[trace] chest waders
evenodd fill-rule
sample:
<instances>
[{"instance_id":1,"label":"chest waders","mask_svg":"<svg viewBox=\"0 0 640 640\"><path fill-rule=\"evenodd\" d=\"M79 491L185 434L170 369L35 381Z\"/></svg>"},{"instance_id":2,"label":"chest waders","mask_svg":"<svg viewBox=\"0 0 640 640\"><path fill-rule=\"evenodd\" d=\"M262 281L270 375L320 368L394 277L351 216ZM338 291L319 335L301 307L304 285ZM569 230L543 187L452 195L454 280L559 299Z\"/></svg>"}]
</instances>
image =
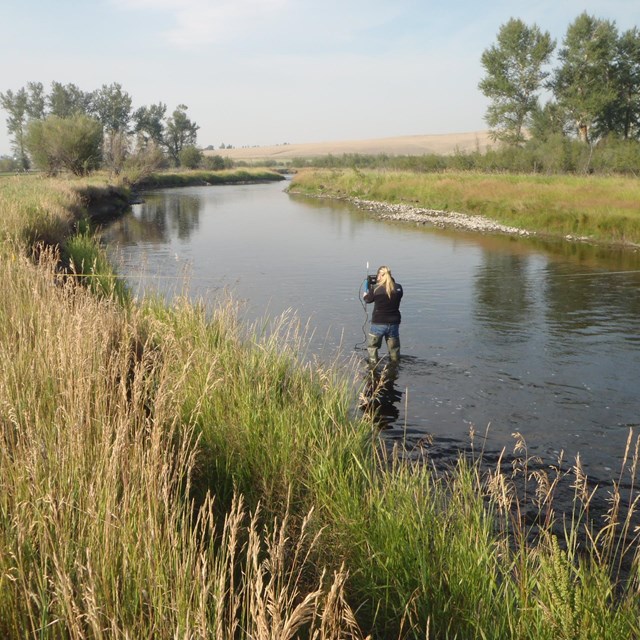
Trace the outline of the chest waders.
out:
<instances>
[{"instance_id":1,"label":"chest waders","mask_svg":"<svg viewBox=\"0 0 640 640\"><path fill-rule=\"evenodd\" d=\"M382 336L369 333L368 336L368 341L367 348L370 362L374 364L378 362L378 352L382 342ZM400 338L386 337L386 341L389 352L389 359L394 362L398 361L400 357Z\"/></svg>"}]
</instances>

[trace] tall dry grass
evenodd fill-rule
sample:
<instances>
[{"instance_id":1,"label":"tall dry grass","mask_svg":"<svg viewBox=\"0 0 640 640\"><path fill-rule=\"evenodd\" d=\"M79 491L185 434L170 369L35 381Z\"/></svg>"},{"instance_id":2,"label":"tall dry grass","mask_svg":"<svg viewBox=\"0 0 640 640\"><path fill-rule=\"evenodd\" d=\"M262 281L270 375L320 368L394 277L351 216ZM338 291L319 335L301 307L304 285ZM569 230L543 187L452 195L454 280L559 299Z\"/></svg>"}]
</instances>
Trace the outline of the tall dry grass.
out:
<instances>
[{"instance_id":1,"label":"tall dry grass","mask_svg":"<svg viewBox=\"0 0 640 640\"><path fill-rule=\"evenodd\" d=\"M44 260L37 268L22 258L0 260L0 278L3 302L0 312L0 546L0 635L8 638L31 637L53 638L138 637L294 638L303 628L318 638L359 637L353 614L344 599L345 570L319 575L315 583L300 580L320 539L320 531L309 531L307 518L292 532L286 507L276 523L260 517L259 507L250 512L237 497L221 515L211 492L202 499L196 512L189 497L198 457L196 430L198 406L187 417L182 403L192 366L173 337L138 310L125 314L113 300L99 299L70 280L56 278L54 260Z\"/></svg>"},{"instance_id":2,"label":"tall dry grass","mask_svg":"<svg viewBox=\"0 0 640 640\"><path fill-rule=\"evenodd\" d=\"M20 243L23 248L30 248L38 242L53 245L61 245L71 231L75 213L81 209L82 205L81 197L76 188L77 182L59 179L45 179L38 176L11 176L0 179L0 204L2 208L2 217L0 223L0 238L4 244L8 241Z\"/></svg>"}]
</instances>

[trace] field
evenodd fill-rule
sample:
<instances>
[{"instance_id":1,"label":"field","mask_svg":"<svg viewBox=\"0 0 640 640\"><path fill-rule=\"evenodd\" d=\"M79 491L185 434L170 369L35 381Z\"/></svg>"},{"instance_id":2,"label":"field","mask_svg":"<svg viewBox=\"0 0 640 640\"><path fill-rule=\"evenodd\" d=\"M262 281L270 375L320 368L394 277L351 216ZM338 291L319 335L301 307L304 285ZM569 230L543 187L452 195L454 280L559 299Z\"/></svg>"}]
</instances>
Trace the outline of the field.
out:
<instances>
[{"instance_id":1,"label":"field","mask_svg":"<svg viewBox=\"0 0 640 640\"><path fill-rule=\"evenodd\" d=\"M357 154L376 155L380 154L395 155L420 155L427 154L450 155L457 151L468 152L476 150L484 151L493 144L486 130L460 133L401 136L362 140L331 141L307 143L296 143L266 146L246 147L234 149L218 149L211 151L205 151L205 155L223 155L235 160L253 161L258 160L289 160L293 158L310 158L328 155Z\"/></svg>"},{"instance_id":2,"label":"field","mask_svg":"<svg viewBox=\"0 0 640 640\"><path fill-rule=\"evenodd\" d=\"M411 206L415 211L430 210L480 216L503 225L542 235L586 240L611 244L640 245L640 211L637 204L640 197L640 189L637 179L620 176L558 176L490 174L467 172L419 173L412 172L339 169L325 170L306 169L295 174L290 190L301 194Z\"/></svg>"}]
</instances>

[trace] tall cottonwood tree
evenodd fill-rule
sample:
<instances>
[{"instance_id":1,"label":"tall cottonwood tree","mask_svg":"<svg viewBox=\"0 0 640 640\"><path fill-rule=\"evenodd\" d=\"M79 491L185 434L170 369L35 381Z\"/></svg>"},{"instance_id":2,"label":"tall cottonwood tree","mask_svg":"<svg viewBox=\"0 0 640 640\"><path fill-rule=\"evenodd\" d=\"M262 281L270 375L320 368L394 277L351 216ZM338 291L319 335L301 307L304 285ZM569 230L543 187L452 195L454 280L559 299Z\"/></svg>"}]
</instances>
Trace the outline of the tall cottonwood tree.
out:
<instances>
[{"instance_id":1,"label":"tall cottonwood tree","mask_svg":"<svg viewBox=\"0 0 640 640\"><path fill-rule=\"evenodd\" d=\"M51 85L51 89L46 99L48 110L47 115L53 115L62 118L68 118L80 114L90 115L92 109L93 93L83 91L76 85L72 83L64 84L54 81ZM44 114L40 118L44 118Z\"/></svg>"},{"instance_id":2,"label":"tall cottonwood tree","mask_svg":"<svg viewBox=\"0 0 640 640\"><path fill-rule=\"evenodd\" d=\"M133 123L133 131L138 137L140 146L144 148L152 143L160 147L163 143L165 126L164 120L167 108L165 103L159 102L159 103L141 107L134 112L132 117Z\"/></svg>"},{"instance_id":3,"label":"tall cottonwood tree","mask_svg":"<svg viewBox=\"0 0 640 640\"><path fill-rule=\"evenodd\" d=\"M617 43L616 54L614 66L617 92L617 99L612 109L611 120L611 128L624 139L640 139L640 30L635 26L621 35Z\"/></svg>"},{"instance_id":4,"label":"tall cottonwood tree","mask_svg":"<svg viewBox=\"0 0 640 640\"><path fill-rule=\"evenodd\" d=\"M28 118L28 110L27 112L28 98L27 92L23 87L15 92L8 90L0 94L0 104L7 113L6 125L9 135L12 136L12 146L17 162L22 169L27 169L29 166L29 162L25 143L26 129Z\"/></svg>"},{"instance_id":5,"label":"tall cottonwood tree","mask_svg":"<svg viewBox=\"0 0 640 640\"><path fill-rule=\"evenodd\" d=\"M44 91L44 85L40 82L28 82L27 85L28 100L27 109L28 115L30 119L41 119L45 117L46 109L46 97Z\"/></svg>"},{"instance_id":6,"label":"tall cottonwood tree","mask_svg":"<svg viewBox=\"0 0 640 640\"><path fill-rule=\"evenodd\" d=\"M26 146L26 134L29 121L42 118L44 114L44 102L43 87L41 83L29 82L26 89L23 87L15 92L11 90L0 92L0 106L8 113L6 121L7 130L12 139L12 147L19 167L24 170L29 169L29 159Z\"/></svg>"},{"instance_id":7,"label":"tall cottonwood tree","mask_svg":"<svg viewBox=\"0 0 640 640\"><path fill-rule=\"evenodd\" d=\"M132 100L131 96L125 91L119 83L113 83L110 85L103 85L99 90L95 92L93 100L93 112L95 116L102 124L105 132L110 133L120 132L124 133L128 131L131 118Z\"/></svg>"},{"instance_id":8,"label":"tall cottonwood tree","mask_svg":"<svg viewBox=\"0 0 640 640\"><path fill-rule=\"evenodd\" d=\"M485 117L495 139L516 145L525 141L524 130L528 119L537 106L538 94L548 73L544 68L549 61L555 47L555 43L548 32L542 32L536 24L530 27L520 20L513 18L500 27L496 43L483 52L481 59L486 74L479 84L480 89L491 101Z\"/></svg>"},{"instance_id":9,"label":"tall cottonwood tree","mask_svg":"<svg viewBox=\"0 0 640 640\"><path fill-rule=\"evenodd\" d=\"M106 166L116 175L120 172L129 153L129 143L128 136L131 118L132 98L122 87L118 82L110 85L104 85L94 93L93 102L93 112L103 128L103 156Z\"/></svg>"},{"instance_id":10,"label":"tall cottonwood tree","mask_svg":"<svg viewBox=\"0 0 640 640\"><path fill-rule=\"evenodd\" d=\"M607 116L615 106L618 95L614 62L618 38L617 30L613 22L593 17L584 12L569 26L558 56L560 65L556 70L550 85L558 103L565 111L574 124L577 135L583 142L592 142L595 138L608 132L610 127Z\"/></svg>"},{"instance_id":11,"label":"tall cottonwood tree","mask_svg":"<svg viewBox=\"0 0 640 640\"><path fill-rule=\"evenodd\" d=\"M186 114L187 106L181 103L174 111L172 115L167 121L166 125L164 142L169 154L176 166L180 166L180 153L184 147L191 145L195 145L199 126L190 120Z\"/></svg>"}]
</instances>

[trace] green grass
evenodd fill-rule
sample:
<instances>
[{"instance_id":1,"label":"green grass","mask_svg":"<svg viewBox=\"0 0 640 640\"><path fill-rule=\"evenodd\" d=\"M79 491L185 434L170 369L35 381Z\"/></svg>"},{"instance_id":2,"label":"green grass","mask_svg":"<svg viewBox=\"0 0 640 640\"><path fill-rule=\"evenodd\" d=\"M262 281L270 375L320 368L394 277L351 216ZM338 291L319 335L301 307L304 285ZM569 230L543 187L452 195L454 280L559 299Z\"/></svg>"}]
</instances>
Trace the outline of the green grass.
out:
<instances>
[{"instance_id":1,"label":"green grass","mask_svg":"<svg viewBox=\"0 0 640 640\"><path fill-rule=\"evenodd\" d=\"M0 252L0 550L0 636L76 637L361 638L370 632L374 638L631 638L640 635L637 534L633 528L636 493L632 491L630 508L624 510L614 489L606 521L588 520L590 499L578 463L570 474L576 489L574 509L562 527L561 514L546 518L557 474L531 475L519 441L520 480L496 468L486 475L477 459L461 459L446 474L404 459L402 450L383 456L372 420L353 415L354 384L351 372L303 357L307 338L295 318L272 319L251 327L240 324L233 300L221 299L210 304L150 299L125 306L104 287L99 294L58 272L57 255L43 249L36 265L8 238ZM515 484L526 479L540 503L539 532L532 537L522 518ZM639 444L630 439L626 475L636 476ZM15 185L10 202L20 211L20 185ZM630 573L619 571L620 556L630 561ZM77 252L91 262L91 248Z\"/></svg>"},{"instance_id":2,"label":"green grass","mask_svg":"<svg viewBox=\"0 0 640 640\"><path fill-rule=\"evenodd\" d=\"M87 232L74 235L68 239L64 246L64 260L68 265L70 276L76 279L81 284L85 284L94 294L110 298L115 298L123 305L130 301L130 296L124 281L118 277L108 260L104 249L93 235Z\"/></svg>"},{"instance_id":3,"label":"green grass","mask_svg":"<svg viewBox=\"0 0 640 640\"><path fill-rule=\"evenodd\" d=\"M200 170L168 171L158 172L137 182L135 186L142 188L154 188L199 185L213 185L234 184L248 182L271 181L277 181L285 179L280 173L264 168L243 168L215 171Z\"/></svg>"},{"instance_id":4,"label":"green grass","mask_svg":"<svg viewBox=\"0 0 640 640\"><path fill-rule=\"evenodd\" d=\"M507 225L547 235L563 237L569 235L589 238L600 242L640 244L640 185L637 179L624 177L582 176L499 175L466 172L418 173L389 171L331 170L305 170L297 173L292 182L291 190L300 193L346 198L359 198L392 203L406 203L418 207L480 215Z\"/></svg>"}]
</instances>

